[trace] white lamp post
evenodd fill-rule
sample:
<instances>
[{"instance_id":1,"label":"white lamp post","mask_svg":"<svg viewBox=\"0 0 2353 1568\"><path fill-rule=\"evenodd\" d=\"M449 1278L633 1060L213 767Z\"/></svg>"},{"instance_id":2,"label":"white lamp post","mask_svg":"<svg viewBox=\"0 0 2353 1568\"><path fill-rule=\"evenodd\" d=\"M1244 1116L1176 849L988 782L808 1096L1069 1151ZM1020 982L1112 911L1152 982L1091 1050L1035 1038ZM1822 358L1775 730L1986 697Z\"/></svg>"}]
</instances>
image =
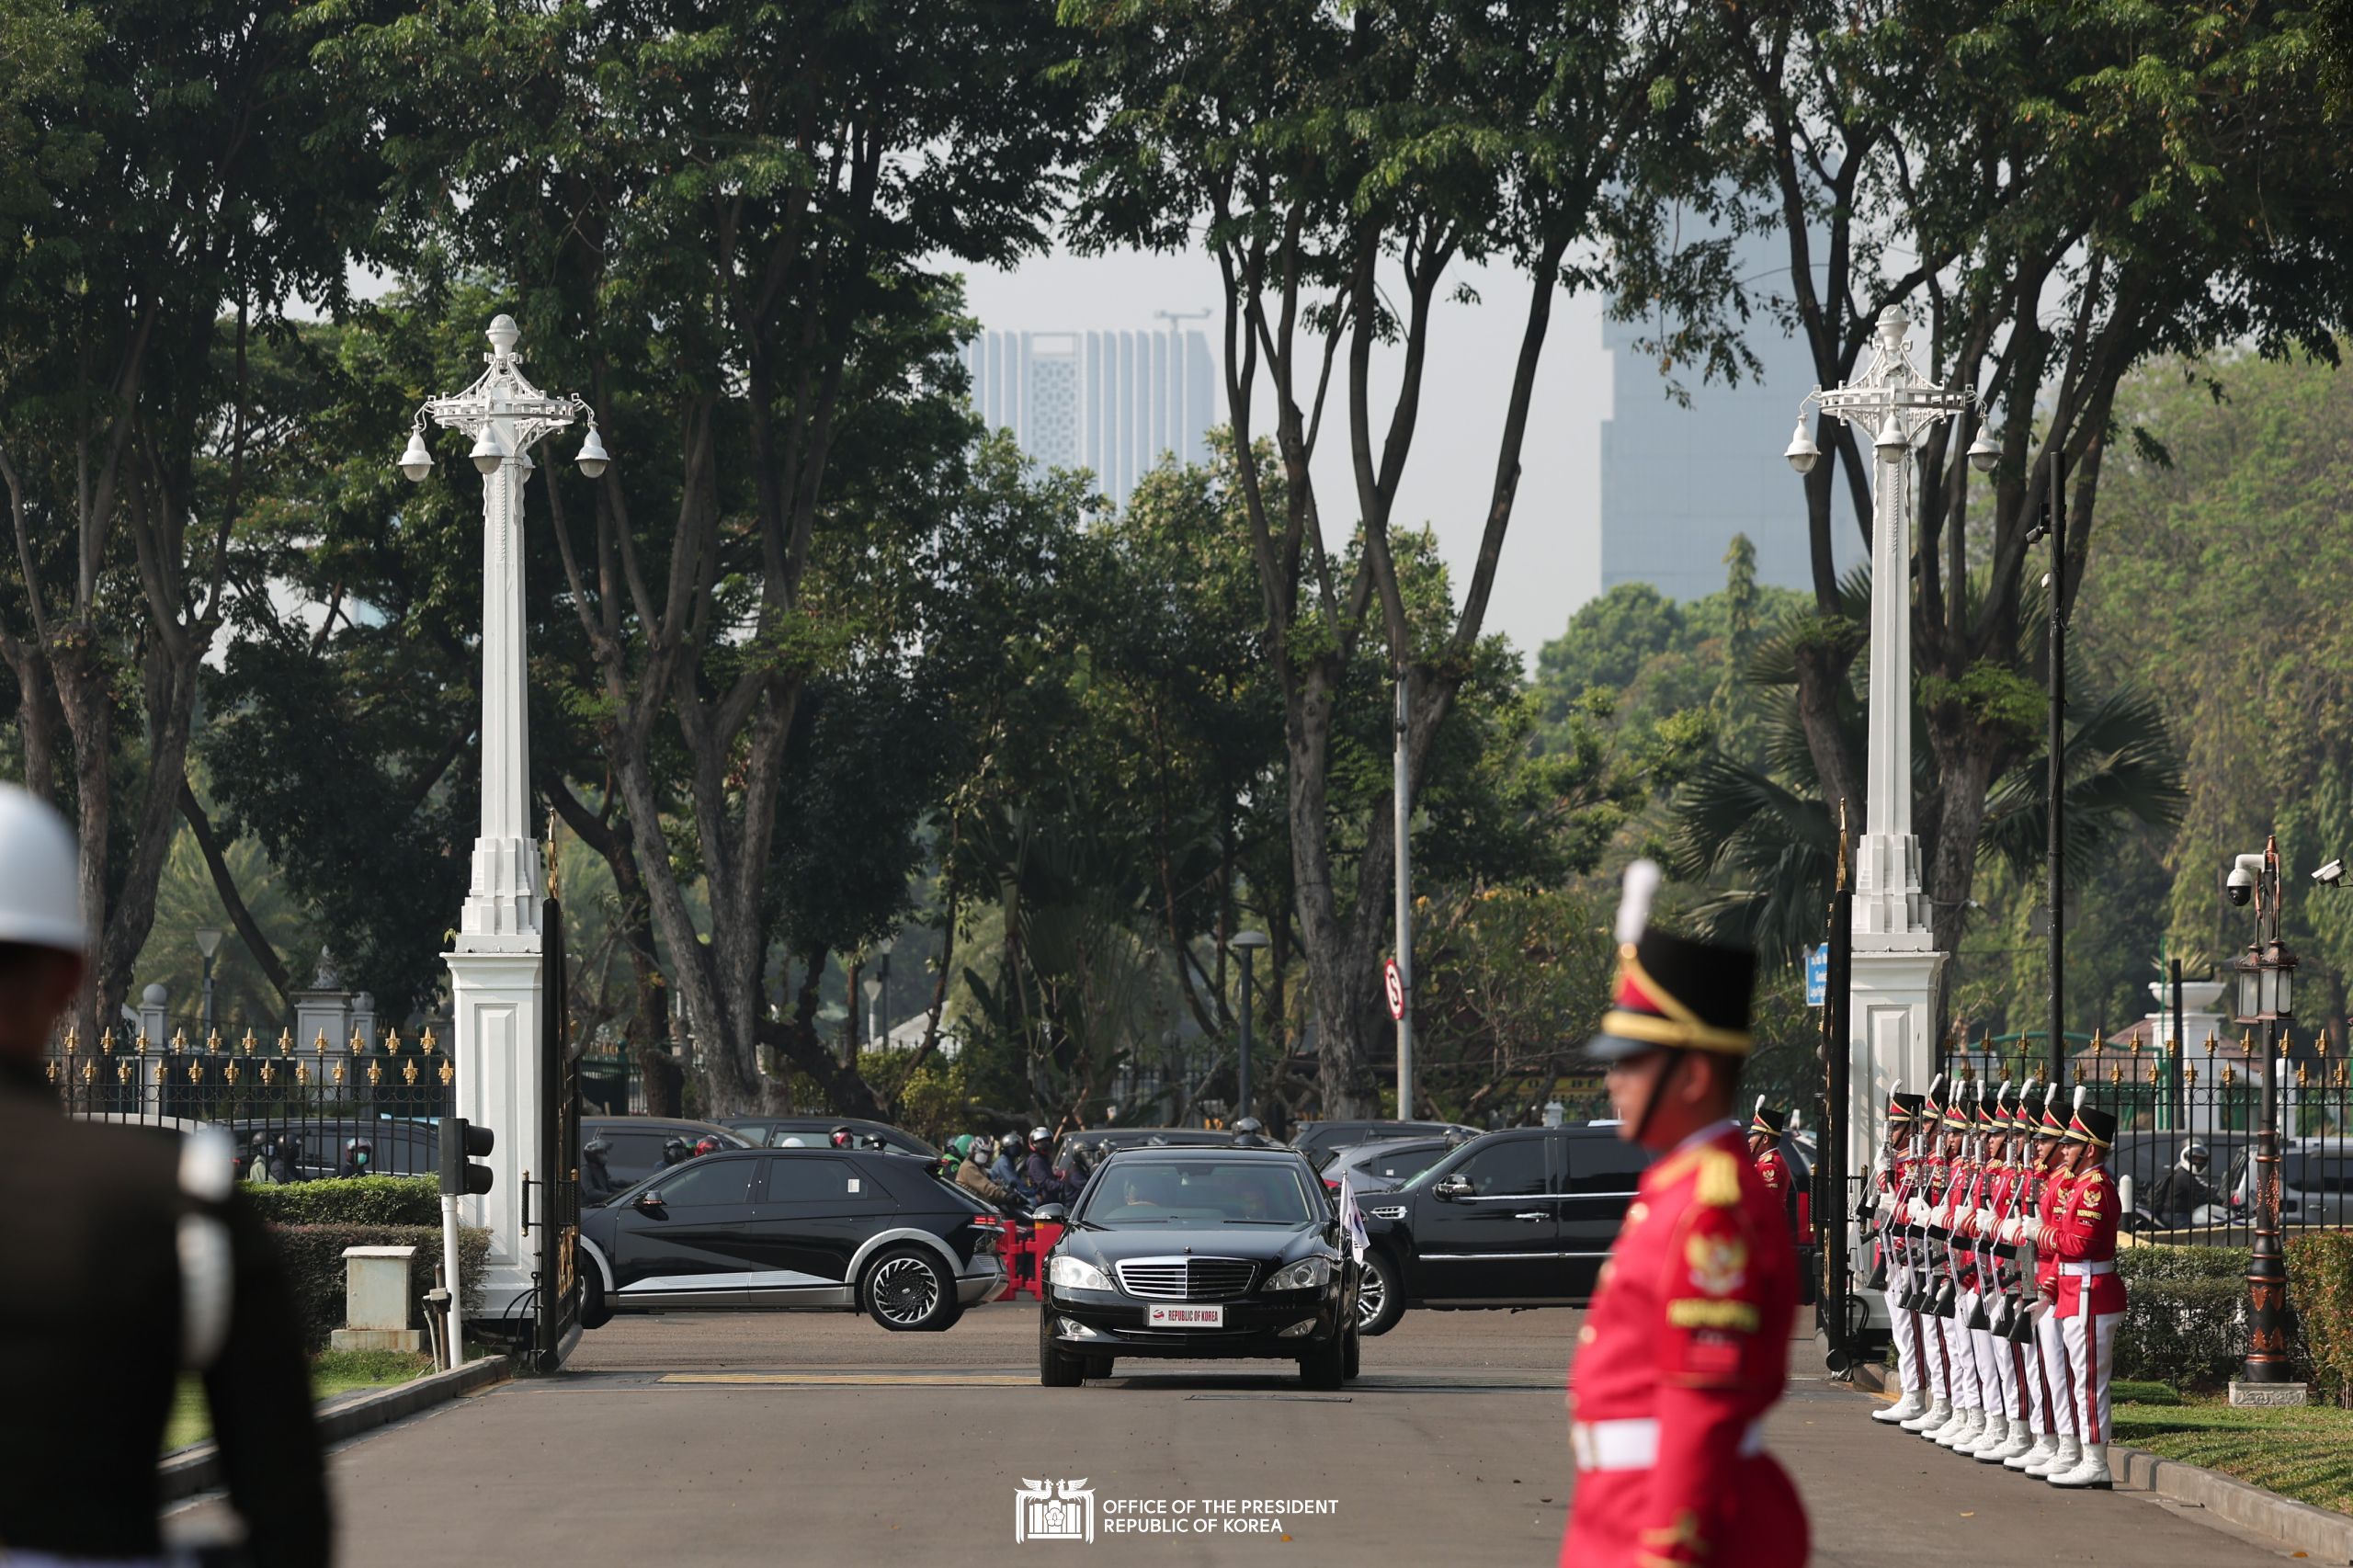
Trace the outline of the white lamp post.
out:
<instances>
[{"instance_id":1,"label":"white lamp post","mask_svg":"<svg viewBox=\"0 0 2353 1568\"><path fill-rule=\"evenodd\" d=\"M1909 324L1901 308L1892 303L1881 312L1869 368L1857 381L1835 389L1813 389L1802 403L1799 426L1784 457L1800 474L1809 472L1821 456L1802 420L1807 404L1870 434L1875 456L1865 831L1857 848L1848 1050L1859 1056L1849 1076L1847 1171L1869 1169L1875 1116L1898 1081L1923 1082L1934 1074L1934 1021L1928 1010L1940 958L1934 950L1912 816L1911 645L1912 460L1916 443L1934 426L1973 406L1973 390L1934 385L1912 362L1907 348ZM1999 454L1982 436L1968 458L1982 472Z\"/></svg>"},{"instance_id":2,"label":"white lamp post","mask_svg":"<svg viewBox=\"0 0 2353 1568\"><path fill-rule=\"evenodd\" d=\"M490 324L484 372L462 391L422 403L397 466L412 482L426 479L433 464L426 435L430 423L471 437L470 460L483 476L484 525L480 826L455 949L449 954L455 1024L456 1114L498 1133L491 1193L465 1199L467 1221L491 1230L485 1300L504 1302L529 1289L531 1256L521 1238L522 1172L534 1165L550 1169L530 1147L545 1091L539 1046L541 859L529 823L529 743L522 521L524 486L534 468L530 449L548 436L577 422L588 426L578 466L593 479L610 463L585 401L545 394L522 375L518 327L503 313Z\"/></svg>"},{"instance_id":3,"label":"white lamp post","mask_svg":"<svg viewBox=\"0 0 2353 1568\"><path fill-rule=\"evenodd\" d=\"M194 939L202 961L202 1024L208 1046L215 1025L213 970L217 953L225 935L219 927L203 926L195 930Z\"/></svg>"}]
</instances>

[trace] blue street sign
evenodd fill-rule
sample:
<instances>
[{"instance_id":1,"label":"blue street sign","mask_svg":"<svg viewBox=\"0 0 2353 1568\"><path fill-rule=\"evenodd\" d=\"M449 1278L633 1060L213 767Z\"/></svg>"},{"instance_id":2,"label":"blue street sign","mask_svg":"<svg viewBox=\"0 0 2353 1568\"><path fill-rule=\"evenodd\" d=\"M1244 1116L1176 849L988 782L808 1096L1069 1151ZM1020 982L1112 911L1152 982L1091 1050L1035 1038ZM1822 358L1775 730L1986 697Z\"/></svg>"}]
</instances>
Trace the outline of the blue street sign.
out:
<instances>
[{"instance_id":1,"label":"blue street sign","mask_svg":"<svg viewBox=\"0 0 2353 1568\"><path fill-rule=\"evenodd\" d=\"M1821 1006L1826 1004L1828 958L1827 944L1807 949L1805 955L1805 1004L1810 1006Z\"/></svg>"}]
</instances>

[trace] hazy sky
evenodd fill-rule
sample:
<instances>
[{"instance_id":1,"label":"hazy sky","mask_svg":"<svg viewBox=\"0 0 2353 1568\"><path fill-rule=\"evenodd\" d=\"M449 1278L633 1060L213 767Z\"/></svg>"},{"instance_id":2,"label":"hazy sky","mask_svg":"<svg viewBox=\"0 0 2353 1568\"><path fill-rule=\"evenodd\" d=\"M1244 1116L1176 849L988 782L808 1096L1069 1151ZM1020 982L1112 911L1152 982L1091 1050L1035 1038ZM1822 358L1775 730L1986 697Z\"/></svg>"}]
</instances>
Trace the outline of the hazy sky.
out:
<instances>
[{"instance_id":1,"label":"hazy sky","mask_svg":"<svg viewBox=\"0 0 2353 1568\"><path fill-rule=\"evenodd\" d=\"M1531 410L1518 498L1486 621L1486 631L1504 632L1527 662L1599 587L1599 427L1610 408L1612 365L1602 345L1598 300L1582 296L1557 301ZM1399 525L1434 524L1460 596L1476 555L1495 463L1495 449L1527 305L1527 285L1506 269L1458 268L1483 296L1481 304L1439 306L1433 322L1419 426L1394 516ZM1220 310L1204 326L1217 355L1222 335L1220 278L1206 254L1080 256L1059 252L1008 270L968 273L969 306L985 329L1020 331L1151 330L1166 326L1153 312ZM1329 527L1338 536L1354 509L1345 424L1336 406L1327 412L1315 472ZM1383 422L1398 355L1375 362L1391 369L1391 381L1376 390L1375 418ZM1214 422L1226 422L1222 393Z\"/></svg>"}]
</instances>

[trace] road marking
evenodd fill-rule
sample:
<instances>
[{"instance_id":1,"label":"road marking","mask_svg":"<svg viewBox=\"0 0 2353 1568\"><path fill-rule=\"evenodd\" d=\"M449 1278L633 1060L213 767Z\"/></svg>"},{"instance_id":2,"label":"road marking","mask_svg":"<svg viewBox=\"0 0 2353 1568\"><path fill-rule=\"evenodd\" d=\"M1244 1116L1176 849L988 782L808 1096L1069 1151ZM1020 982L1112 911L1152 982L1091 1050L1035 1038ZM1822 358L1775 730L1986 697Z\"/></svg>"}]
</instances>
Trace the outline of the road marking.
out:
<instances>
[{"instance_id":1,"label":"road marking","mask_svg":"<svg viewBox=\"0 0 2353 1568\"><path fill-rule=\"evenodd\" d=\"M666 1373L657 1380L662 1384L698 1385L801 1386L928 1386L932 1387L1027 1386L1038 1383L1036 1373L853 1373L726 1372L722 1373Z\"/></svg>"}]
</instances>

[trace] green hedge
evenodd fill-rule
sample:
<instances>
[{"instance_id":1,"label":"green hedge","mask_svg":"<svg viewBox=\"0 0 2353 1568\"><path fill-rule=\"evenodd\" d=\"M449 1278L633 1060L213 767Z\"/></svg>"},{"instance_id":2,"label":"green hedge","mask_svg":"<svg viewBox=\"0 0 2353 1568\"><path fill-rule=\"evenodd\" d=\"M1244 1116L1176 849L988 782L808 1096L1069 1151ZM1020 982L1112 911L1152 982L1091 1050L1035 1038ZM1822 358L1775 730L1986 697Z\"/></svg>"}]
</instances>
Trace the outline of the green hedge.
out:
<instances>
[{"instance_id":1,"label":"green hedge","mask_svg":"<svg viewBox=\"0 0 2353 1568\"><path fill-rule=\"evenodd\" d=\"M432 1287L435 1266L442 1255L439 1226L321 1223L274 1225L271 1229L290 1276L309 1348L324 1347L334 1328L343 1327L347 1300L345 1248L357 1245L413 1245L418 1249L411 1260L411 1300L417 1302ZM463 1310L471 1316L481 1312L481 1277L489 1244L489 1232L469 1227L460 1233ZM421 1306L412 1320L415 1327L424 1325ZM353 1186L358 1182L303 1184ZM365 1182L381 1182L389 1178L360 1178Z\"/></svg>"},{"instance_id":2,"label":"green hedge","mask_svg":"<svg viewBox=\"0 0 2353 1568\"><path fill-rule=\"evenodd\" d=\"M438 1181L433 1177L376 1176L287 1183L246 1183L242 1189L266 1221L277 1224L440 1225Z\"/></svg>"},{"instance_id":3,"label":"green hedge","mask_svg":"<svg viewBox=\"0 0 2353 1568\"><path fill-rule=\"evenodd\" d=\"M2313 1233L2297 1236L2287 1244L2287 1263L2290 1302L2297 1317L2310 1379L2319 1394L2341 1403L2353 1403L2353 1235L2343 1233Z\"/></svg>"},{"instance_id":4,"label":"green hedge","mask_svg":"<svg viewBox=\"0 0 2353 1568\"><path fill-rule=\"evenodd\" d=\"M2219 1387L2234 1375L2245 1355L2245 1299L2248 1255L2244 1249L2153 1246L2119 1249L2116 1264L2127 1288L2128 1308L2115 1345L2115 1375L2118 1379L2160 1382L2188 1390Z\"/></svg>"}]
</instances>

